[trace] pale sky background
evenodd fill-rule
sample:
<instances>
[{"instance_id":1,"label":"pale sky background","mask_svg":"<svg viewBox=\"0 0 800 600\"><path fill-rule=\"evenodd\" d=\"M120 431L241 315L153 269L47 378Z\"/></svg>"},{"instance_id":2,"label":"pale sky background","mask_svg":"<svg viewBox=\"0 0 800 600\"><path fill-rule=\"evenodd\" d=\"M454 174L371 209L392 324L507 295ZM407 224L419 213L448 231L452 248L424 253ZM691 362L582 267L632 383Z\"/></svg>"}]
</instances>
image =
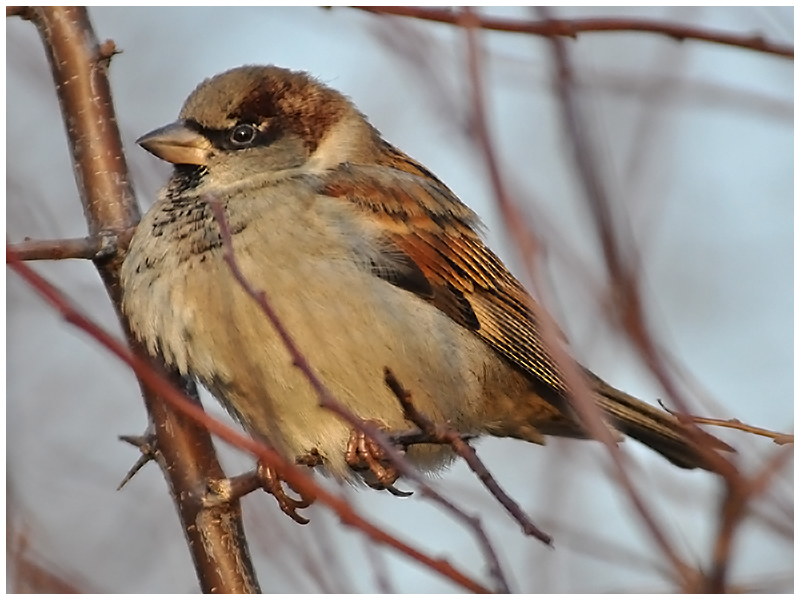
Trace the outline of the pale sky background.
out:
<instances>
[{"instance_id":1,"label":"pale sky background","mask_svg":"<svg viewBox=\"0 0 800 600\"><path fill-rule=\"evenodd\" d=\"M609 191L639 246L648 312L659 341L676 362L689 394L708 415L793 432L793 61L749 50L638 33L591 33L569 42ZM91 8L90 12L99 40L112 39L123 53L113 58L110 74L117 115L140 204L148 208L170 168L134 145L137 137L174 119L186 97L202 79L239 64L274 64L308 71L349 96L389 140L432 170L485 220L488 242L524 281L524 273L499 216L480 154L463 133L469 106L463 32L450 26L379 17L347 8ZM9 503L26 522L34 553L95 592L196 592L193 569L166 486L158 469L150 465L121 492L114 490L137 455L116 436L143 432L147 420L132 374L85 335L66 324L12 274L7 277L7 475ZM597 297L605 282L601 255L566 141L552 84L550 48L543 38L485 32L485 73L492 134L507 181L546 247L543 269L554 288L547 305L568 335L576 356L615 386L653 402L664 394L624 338L602 319ZM482 518L516 592L672 591L664 563L626 497L609 478L609 460L599 443L552 440L545 449L510 440L485 440L477 450L503 486L555 540L556 551L525 537L461 463L434 478L439 489ZM34 26L14 17L7 20L7 239L81 237L86 232L49 71ZM260 493L245 500L247 534L264 591L378 591L375 562L384 565L392 591L458 592L444 579L340 526L323 506L304 511L313 523L301 528L280 514L272 498ZM708 566L721 487L710 474L681 471L632 441L623 446L641 468L636 479L685 560ZM375 522L488 583L486 568L472 535L422 498L400 499L369 490L345 490L353 503ZM631 16L676 21L793 44L793 8L554 8L555 16ZM793 543L755 516L738 532L731 582L792 591ZM111 331L120 330L95 270L89 263L65 261L34 266ZM759 512L792 523L793 481L791 466L777 480ZM726 431L746 471L756 469L776 447L768 441ZM229 474L248 467L249 459L224 453ZM491 14L531 18L528 8L497 9ZM418 65L431 69L436 90ZM212 400L207 409L223 414Z\"/></svg>"}]
</instances>

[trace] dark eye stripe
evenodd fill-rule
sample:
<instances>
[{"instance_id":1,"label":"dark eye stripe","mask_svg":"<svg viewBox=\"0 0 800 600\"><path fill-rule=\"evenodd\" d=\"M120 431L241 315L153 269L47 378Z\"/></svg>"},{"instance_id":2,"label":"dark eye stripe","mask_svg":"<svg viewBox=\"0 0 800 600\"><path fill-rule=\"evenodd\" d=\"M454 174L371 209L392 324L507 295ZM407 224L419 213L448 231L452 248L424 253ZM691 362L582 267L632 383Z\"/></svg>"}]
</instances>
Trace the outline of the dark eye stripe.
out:
<instances>
[{"instance_id":1,"label":"dark eye stripe","mask_svg":"<svg viewBox=\"0 0 800 600\"><path fill-rule=\"evenodd\" d=\"M241 150L249 148L269 146L279 137L280 133L279 128L274 124L259 127L257 124L239 123L230 128L222 129L217 129L205 127L194 121L187 121L187 126L205 136L217 150L232 151ZM235 130L243 125L252 125L255 130L255 137L247 144L236 143L232 140L232 136Z\"/></svg>"}]
</instances>

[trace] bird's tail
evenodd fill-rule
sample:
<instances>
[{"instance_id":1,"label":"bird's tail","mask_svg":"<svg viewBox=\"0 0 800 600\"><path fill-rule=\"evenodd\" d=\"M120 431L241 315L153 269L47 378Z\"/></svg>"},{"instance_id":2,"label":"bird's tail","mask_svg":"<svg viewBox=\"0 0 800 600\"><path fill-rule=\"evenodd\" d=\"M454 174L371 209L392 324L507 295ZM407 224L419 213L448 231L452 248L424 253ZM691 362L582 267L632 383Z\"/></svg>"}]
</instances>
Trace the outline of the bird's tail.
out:
<instances>
[{"instance_id":1,"label":"bird's tail","mask_svg":"<svg viewBox=\"0 0 800 600\"><path fill-rule=\"evenodd\" d=\"M686 469L700 468L713 471L706 454L715 451L736 452L732 447L712 435L695 428L691 431L675 417L612 387L591 373L587 373L594 383L594 388L598 394L598 403L613 426L620 431L646 445L662 455L675 465Z\"/></svg>"}]
</instances>

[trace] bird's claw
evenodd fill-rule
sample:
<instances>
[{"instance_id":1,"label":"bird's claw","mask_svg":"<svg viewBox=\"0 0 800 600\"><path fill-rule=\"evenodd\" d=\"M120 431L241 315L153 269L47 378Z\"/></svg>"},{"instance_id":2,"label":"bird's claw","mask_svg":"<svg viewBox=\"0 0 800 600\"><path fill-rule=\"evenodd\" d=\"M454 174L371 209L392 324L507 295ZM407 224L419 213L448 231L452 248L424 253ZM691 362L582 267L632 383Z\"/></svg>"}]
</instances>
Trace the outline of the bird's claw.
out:
<instances>
[{"instance_id":1,"label":"bird's claw","mask_svg":"<svg viewBox=\"0 0 800 600\"><path fill-rule=\"evenodd\" d=\"M369 437L364 432L353 429L345 451L345 460L349 467L355 471L361 472L367 485L373 489L390 491L393 495L403 497L410 496L413 492L406 492L398 489L393 485L400 476L399 472L388 460L383 450ZM371 422L372 424L381 427L379 423Z\"/></svg>"},{"instance_id":2,"label":"bird's claw","mask_svg":"<svg viewBox=\"0 0 800 600\"><path fill-rule=\"evenodd\" d=\"M280 476L275 469L259 461L257 469L258 478L260 479L262 489L274 496L278 503L281 510L299 524L304 525L309 523L308 519L298 514L296 510L307 508L314 502L315 498L305 496L299 492L300 499L293 498L287 494L283 484L284 480Z\"/></svg>"}]
</instances>

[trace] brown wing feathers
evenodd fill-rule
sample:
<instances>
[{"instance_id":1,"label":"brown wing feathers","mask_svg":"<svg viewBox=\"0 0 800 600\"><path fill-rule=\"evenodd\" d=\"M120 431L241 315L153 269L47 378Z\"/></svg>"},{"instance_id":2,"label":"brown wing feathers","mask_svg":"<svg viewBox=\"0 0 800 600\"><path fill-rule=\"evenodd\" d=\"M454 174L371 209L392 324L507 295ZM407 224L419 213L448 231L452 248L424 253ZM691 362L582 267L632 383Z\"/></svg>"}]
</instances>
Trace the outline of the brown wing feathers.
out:
<instances>
[{"instance_id":1,"label":"brown wing feathers","mask_svg":"<svg viewBox=\"0 0 800 600\"><path fill-rule=\"evenodd\" d=\"M419 294L460 324L472 330L511 363L562 396L566 394L566 387L557 365L541 342L537 325L528 306L531 301L527 293L496 256L483 243L474 230L479 224L476 216L445 187L419 177L380 167L358 167L343 165L340 170L329 173L321 192L329 196L343 197L391 220L389 238L393 245L424 273L430 285L431 295ZM386 275L377 272L392 283L413 292L420 287L416 280L404 285L401 274Z\"/></svg>"}]
</instances>

